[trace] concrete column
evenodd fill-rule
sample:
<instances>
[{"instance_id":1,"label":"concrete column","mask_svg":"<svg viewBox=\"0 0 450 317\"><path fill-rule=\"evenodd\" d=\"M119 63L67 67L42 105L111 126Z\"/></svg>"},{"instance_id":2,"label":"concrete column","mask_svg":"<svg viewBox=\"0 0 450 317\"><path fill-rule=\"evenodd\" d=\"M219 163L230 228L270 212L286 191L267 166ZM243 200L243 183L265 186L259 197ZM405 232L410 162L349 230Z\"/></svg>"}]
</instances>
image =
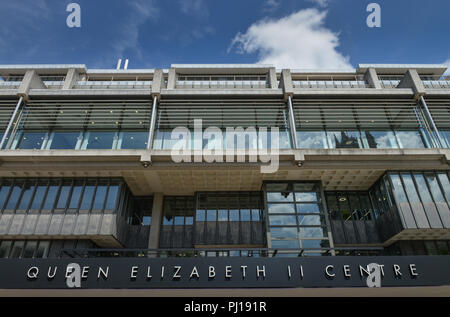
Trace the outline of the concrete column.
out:
<instances>
[{"instance_id":1,"label":"concrete column","mask_svg":"<svg viewBox=\"0 0 450 317\"><path fill-rule=\"evenodd\" d=\"M382 87L375 69L373 68L368 68L364 76L365 81L366 80L370 87L371 88L381 89Z\"/></svg>"},{"instance_id":2,"label":"concrete column","mask_svg":"<svg viewBox=\"0 0 450 317\"><path fill-rule=\"evenodd\" d=\"M287 102L289 96L293 97L294 93L293 90L293 86L291 74L289 69L283 69L281 73L280 86L280 88L282 88L284 93L284 97Z\"/></svg>"},{"instance_id":3,"label":"concrete column","mask_svg":"<svg viewBox=\"0 0 450 317\"><path fill-rule=\"evenodd\" d=\"M156 69L153 76L152 85L152 97L157 97L159 101L160 99L161 90L166 87L164 87L164 75L163 70L159 69Z\"/></svg>"},{"instance_id":4,"label":"concrete column","mask_svg":"<svg viewBox=\"0 0 450 317\"><path fill-rule=\"evenodd\" d=\"M269 69L269 84L271 89L277 89L278 87L278 82L277 80L276 69L273 67Z\"/></svg>"},{"instance_id":5,"label":"concrete column","mask_svg":"<svg viewBox=\"0 0 450 317\"><path fill-rule=\"evenodd\" d=\"M414 96L416 100L420 99L421 96L425 95L426 92L424 86L420 77L415 69L409 69L405 74L403 78L397 87L398 88L412 88L414 92Z\"/></svg>"},{"instance_id":6,"label":"concrete column","mask_svg":"<svg viewBox=\"0 0 450 317\"><path fill-rule=\"evenodd\" d=\"M174 68L170 68L169 70L168 77L167 89L175 89L176 85L176 72Z\"/></svg>"},{"instance_id":7,"label":"concrete column","mask_svg":"<svg viewBox=\"0 0 450 317\"><path fill-rule=\"evenodd\" d=\"M28 94L30 89L45 89L47 88L35 70L28 70L25 74L17 93L19 97L23 97L25 101L28 100Z\"/></svg>"},{"instance_id":8,"label":"concrete column","mask_svg":"<svg viewBox=\"0 0 450 317\"><path fill-rule=\"evenodd\" d=\"M155 249L159 248L159 240L162 221L163 213L163 201L164 195L161 193L155 193L153 197L152 216L148 247L150 249Z\"/></svg>"},{"instance_id":9,"label":"concrete column","mask_svg":"<svg viewBox=\"0 0 450 317\"><path fill-rule=\"evenodd\" d=\"M71 89L75 86L76 82L80 80L80 76L79 72L75 69L71 68L72 69L69 69L66 75L62 90L67 90Z\"/></svg>"}]
</instances>

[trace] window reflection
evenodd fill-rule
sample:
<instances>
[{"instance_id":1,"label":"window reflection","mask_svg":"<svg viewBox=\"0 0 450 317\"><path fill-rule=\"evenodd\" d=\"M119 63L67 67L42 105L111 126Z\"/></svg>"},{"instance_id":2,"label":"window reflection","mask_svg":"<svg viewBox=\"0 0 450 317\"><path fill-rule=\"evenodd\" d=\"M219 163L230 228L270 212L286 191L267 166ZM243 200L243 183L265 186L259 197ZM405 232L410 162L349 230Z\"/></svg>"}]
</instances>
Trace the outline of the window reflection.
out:
<instances>
[{"instance_id":1,"label":"window reflection","mask_svg":"<svg viewBox=\"0 0 450 317\"><path fill-rule=\"evenodd\" d=\"M24 132L17 146L18 149L41 149L45 140L46 132Z\"/></svg>"},{"instance_id":2,"label":"window reflection","mask_svg":"<svg viewBox=\"0 0 450 317\"><path fill-rule=\"evenodd\" d=\"M400 148L425 148L425 143L421 134L419 131L396 131L395 133L397 137Z\"/></svg>"},{"instance_id":3,"label":"window reflection","mask_svg":"<svg viewBox=\"0 0 450 317\"><path fill-rule=\"evenodd\" d=\"M136 131L132 132L121 132L119 142L118 149L143 149L147 148L148 136L148 131Z\"/></svg>"},{"instance_id":4,"label":"window reflection","mask_svg":"<svg viewBox=\"0 0 450 317\"><path fill-rule=\"evenodd\" d=\"M54 132L51 137L49 143L47 147L50 149L75 149L79 140L80 140L80 132Z\"/></svg>"},{"instance_id":5,"label":"window reflection","mask_svg":"<svg viewBox=\"0 0 450 317\"><path fill-rule=\"evenodd\" d=\"M328 148L327 144L325 131L297 131L297 136L298 146L299 148L312 149L321 149Z\"/></svg>"},{"instance_id":6,"label":"window reflection","mask_svg":"<svg viewBox=\"0 0 450 317\"><path fill-rule=\"evenodd\" d=\"M342 130L344 131L331 132L327 132L329 142L331 146L331 148L363 148L361 140L360 132L358 131L346 131Z\"/></svg>"},{"instance_id":7,"label":"window reflection","mask_svg":"<svg viewBox=\"0 0 450 317\"><path fill-rule=\"evenodd\" d=\"M365 135L369 148L397 148L398 146L394 133L391 131L365 131Z\"/></svg>"},{"instance_id":8,"label":"window reflection","mask_svg":"<svg viewBox=\"0 0 450 317\"><path fill-rule=\"evenodd\" d=\"M86 138L84 141L85 146L83 147L86 149L112 149L116 133L114 132L96 132L92 131L86 133Z\"/></svg>"}]
</instances>

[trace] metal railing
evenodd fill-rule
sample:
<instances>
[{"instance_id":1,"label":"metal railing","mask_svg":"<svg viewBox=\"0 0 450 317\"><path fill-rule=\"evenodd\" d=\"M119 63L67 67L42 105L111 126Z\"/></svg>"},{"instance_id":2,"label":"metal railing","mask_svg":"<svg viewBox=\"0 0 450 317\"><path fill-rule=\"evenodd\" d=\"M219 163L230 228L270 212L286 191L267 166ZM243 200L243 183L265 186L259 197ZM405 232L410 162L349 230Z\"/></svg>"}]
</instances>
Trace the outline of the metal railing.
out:
<instances>
[{"instance_id":1,"label":"metal railing","mask_svg":"<svg viewBox=\"0 0 450 317\"><path fill-rule=\"evenodd\" d=\"M254 81L239 80L225 81L213 81L197 80L193 81L183 80L177 80L176 84L176 88L181 89L263 89L270 88L268 83L264 80Z\"/></svg>"},{"instance_id":2,"label":"metal railing","mask_svg":"<svg viewBox=\"0 0 450 317\"><path fill-rule=\"evenodd\" d=\"M294 80L293 83L294 88L306 89L310 88L323 89L332 89L336 88L341 89L368 88L370 88L366 81L360 80Z\"/></svg>"},{"instance_id":3,"label":"metal railing","mask_svg":"<svg viewBox=\"0 0 450 317\"><path fill-rule=\"evenodd\" d=\"M338 248L304 248L300 249L274 248L216 248L176 249L62 249L58 257L81 258L104 258L133 257L165 258L180 257L276 257L283 257L320 256L330 256L334 255L339 256L362 255L380 255L384 249L383 247L342 247Z\"/></svg>"},{"instance_id":4,"label":"metal railing","mask_svg":"<svg viewBox=\"0 0 450 317\"><path fill-rule=\"evenodd\" d=\"M152 81L79 81L74 85L74 89L151 89L152 85Z\"/></svg>"},{"instance_id":5,"label":"metal railing","mask_svg":"<svg viewBox=\"0 0 450 317\"><path fill-rule=\"evenodd\" d=\"M450 89L450 80L422 80L423 84L426 89Z\"/></svg>"}]
</instances>

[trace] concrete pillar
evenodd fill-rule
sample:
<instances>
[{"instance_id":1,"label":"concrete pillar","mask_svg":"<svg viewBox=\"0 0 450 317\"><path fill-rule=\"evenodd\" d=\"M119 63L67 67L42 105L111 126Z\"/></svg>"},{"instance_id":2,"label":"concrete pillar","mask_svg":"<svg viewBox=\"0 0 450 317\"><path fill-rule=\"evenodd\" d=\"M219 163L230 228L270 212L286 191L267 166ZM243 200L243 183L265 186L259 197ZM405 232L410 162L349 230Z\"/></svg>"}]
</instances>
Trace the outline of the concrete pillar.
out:
<instances>
[{"instance_id":1,"label":"concrete pillar","mask_svg":"<svg viewBox=\"0 0 450 317\"><path fill-rule=\"evenodd\" d=\"M164 195L161 193L155 193L153 197L152 216L148 247L150 249L155 249L159 248L159 240L163 214L163 201Z\"/></svg>"},{"instance_id":2,"label":"concrete pillar","mask_svg":"<svg viewBox=\"0 0 450 317\"><path fill-rule=\"evenodd\" d=\"M168 77L167 89L175 89L176 87L176 72L174 68L170 68L169 70Z\"/></svg>"},{"instance_id":3,"label":"concrete pillar","mask_svg":"<svg viewBox=\"0 0 450 317\"><path fill-rule=\"evenodd\" d=\"M80 76L79 72L75 69L71 68L72 69L69 69L66 75L62 90L67 90L72 89L75 85L77 81L79 81L81 76Z\"/></svg>"},{"instance_id":4,"label":"concrete pillar","mask_svg":"<svg viewBox=\"0 0 450 317\"><path fill-rule=\"evenodd\" d=\"M369 85L370 89L371 88L381 89L382 87L375 69L373 68L368 68L364 76L364 78Z\"/></svg>"},{"instance_id":5,"label":"concrete pillar","mask_svg":"<svg viewBox=\"0 0 450 317\"><path fill-rule=\"evenodd\" d=\"M277 80L276 69L273 67L269 69L269 84L271 89L277 89L278 87L278 82Z\"/></svg>"},{"instance_id":6,"label":"concrete pillar","mask_svg":"<svg viewBox=\"0 0 450 317\"><path fill-rule=\"evenodd\" d=\"M293 86L291 74L289 69L283 69L281 73L280 86L280 88L282 88L284 93L284 97L287 102L289 96L293 97L294 93L293 90Z\"/></svg>"},{"instance_id":7,"label":"concrete pillar","mask_svg":"<svg viewBox=\"0 0 450 317\"><path fill-rule=\"evenodd\" d=\"M25 74L20 86L19 86L17 95L24 98L24 100L28 100L28 94L30 89L45 89L47 88L35 70L28 70Z\"/></svg>"},{"instance_id":8,"label":"concrete pillar","mask_svg":"<svg viewBox=\"0 0 450 317\"><path fill-rule=\"evenodd\" d=\"M412 88L414 92L414 96L416 100L420 99L421 96L425 95L426 92L424 86L420 77L415 69L409 69L405 74L403 78L397 87L398 88Z\"/></svg>"},{"instance_id":9,"label":"concrete pillar","mask_svg":"<svg viewBox=\"0 0 450 317\"><path fill-rule=\"evenodd\" d=\"M153 76L152 85L152 97L157 97L158 100L160 100L161 89L162 90L163 89L165 84L164 79L164 75L163 70L160 69L156 69Z\"/></svg>"}]
</instances>

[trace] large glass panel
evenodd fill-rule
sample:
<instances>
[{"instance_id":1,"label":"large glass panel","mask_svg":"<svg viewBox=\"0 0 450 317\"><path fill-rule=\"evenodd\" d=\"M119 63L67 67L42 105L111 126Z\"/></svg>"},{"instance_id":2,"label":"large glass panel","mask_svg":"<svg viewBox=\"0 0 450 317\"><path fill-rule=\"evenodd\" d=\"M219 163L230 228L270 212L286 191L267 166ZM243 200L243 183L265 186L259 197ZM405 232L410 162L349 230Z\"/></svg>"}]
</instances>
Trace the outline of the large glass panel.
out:
<instances>
[{"instance_id":1,"label":"large glass panel","mask_svg":"<svg viewBox=\"0 0 450 317\"><path fill-rule=\"evenodd\" d=\"M298 237L298 235L297 228L293 227L271 227L270 230L270 235L272 239L294 238L297 239Z\"/></svg>"},{"instance_id":2,"label":"large glass panel","mask_svg":"<svg viewBox=\"0 0 450 317\"><path fill-rule=\"evenodd\" d=\"M365 135L369 148L398 148L398 146L394 133L391 131L365 131Z\"/></svg>"},{"instance_id":3,"label":"large glass panel","mask_svg":"<svg viewBox=\"0 0 450 317\"><path fill-rule=\"evenodd\" d=\"M425 148L425 144L421 134L419 131L395 131L400 148Z\"/></svg>"},{"instance_id":4,"label":"large glass panel","mask_svg":"<svg viewBox=\"0 0 450 317\"><path fill-rule=\"evenodd\" d=\"M85 134L88 138L86 145L86 149L112 149L113 147L114 138L116 134L116 132L103 132L91 131Z\"/></svg>"},{"instance_id":5,"label":"large glass panel","mask_svg":"<svg viewBox=\"0 0 450 317\"><path fill-rule=\"evenodd\" d=\"M27 210L29 206L34 190L35 186L34 187L34 182L30 183L32 182L27 181L25 184L21 199L20 198L20 203L18 207L18 210Z\"/></svg>"},{"instance_id":6,"label":"large glass panel","mask_svg":"<svg viewBox=\"0 0 450 317\"><path fill-rule=\"evenodd\" d=\"M241 209L240 212L241 221L250 221L250 210L248 209Z\"/></svg>"},{"instance_id":7,"label":"large glass panel","mask_svg":"<svg viewBox=\"0 0 450 317\"><path fill-rule=\"evenodd\" d=\"M35 194L31 205L30 210L39 211L40 209L45 196L46 191L47 189L48 181L39 180L37 186Z\"/></svg>"},{"instance_id":8,"label":"large glass panel","mask_svg":"<svg viewBox=\"0 0 450 317\"><path fill-rule=\"evenodd\" d=\"M47 132L24 132L18 144L17 148L20 149L41 149L45 139L46 133Z\"/></svg>"},{"instance_id":9,"label":"large glass panel","mask_svg":"<svg viewBox=\"0 0 450 317\"><path fill-rule=\"evenodd\" d=\"M11 187L11 182L7 180L6 180L2 182L2 185L0 191L0 209L1 211L8 197Z\"/></svg>"},{"instance_id":10,"label":"large glass panel","mask_svg":"<svg viewBox=\"0 0 450 317\"><path fill-rule=\"evenodd\" d=\"M299 242L299 240L271 240L272 248L282 248L297 249L300 247Z\"/></svg>"},{"instance_id":11,"label":"large glass panel","mask_svg":"<svg viewBox=\"0 0 450 317\"><path fill-rule=\"evenodd\" d=\"M53 210L54 205L58 191L59 185L57 181L50 181L50 186L49 186L45 201L43 206L43 210Z\"/></svg>"},{"instance_id":12,"label":"large glass panel","mask_svg":"<svg viewBox=\"0 0 450 317\"><path fill-rule=\"evenodd\" d=\"M50 242L48 241L39 241L39 245L36 251L35 258L46 258L47 256L50 245Z\"/></svg>"},{"instance_id":13,"label":"large glass panel","mask_svg":"<svg viewBox=\"0 0 450 317\"><path fill-rule=\"evenodd\" d=\"M220 209L222 210L218 210L218 221L228 221L228 210L226 210Z\"/></svg>"},{"instance_id":14,"label":"large glass panel","mask_svg":"<svg viewBox=\"0 0 450 317\"><path fill-rule=\"evenodd\" d=\"M59 132L54 132L51 141L49 144L48 148L51 149L75 149L78 141L80 137L80 133L79 131L75 132L61 132L57 131Z\"/></svg>"},{"instance_id":15,"label":"large glass panel","mask_svg":"<svg viewBox=\"0 0 450 317\"><path fill-rule=\"evenodd\" d=\"M60 190L60 192L58 200L56 207L56 209L66 209L72 185L71 181L64 180Z\"/></svg>"},{"instance_id":16,"label":"large glass panel","mask_svg":"<svg viewBox=\"0 0 450 317\"><path fill-rule=\"evenodd\" d=\"M324 224L322 221L321 216L317 215L299 215L298 218L299 225L304 226L309 226L320 225Z\"/></svg>"},{"instance_id":17,"label":"large glass panel","mask_svg":"<svg viewBox=\"0 0 450 317\"><path fill-rule=\"evenodd\" d=\"M88 211L91 209L92 201L94 196L95 190L95 181L90 180L88 181L87 182L84 191L82 200L80 208L80 210Z\"/></svg>"},{"instance_id":18,"label":"large glass panel","mask_svg":"<svg viewBox=\"0 0 450 317\"><path fill-rule=\"evenodd\" d=\"M201 221L201 222L205 221L205 210L197 210L196 213L196 221Z\"/></svg>"},{"instance_id":19,"label":"large glass panel","mask_svg":"<svg viewBox=\"0 0 450 317\"><path fill-rule=\"evenodd\" d=\"M331 245L329 245L329 240L301 240L302 246L302 248L315 248L313 249L327 248ZM309 255L311 255L310 253Z\"/></svg>"},{"instance_id":20,"label":"large glass panel","mask_svg":"<svg viewBox=\"0 0 450 317\"><path fill-rule=\"evenodd\" d=\"M295 198L297 202L311 202L318 201L317 193L315 192L296 192L295 194Z\"/></svg>"},{"instance_id":21,"label":"large glass panel","mask_svg":"<svg viewBox=\"0 0 450 317\"><path fill-rule=\"evenodd\" d=\"M12 245L12 241L0 241L0 258L8 258L11 248Z\"/></svg>"},{"instance_id":22,"label":"large glass panel","mask_svg":"<svg viewBox=\"0 0 450 317\"><path fill-rule=\"evenodd\" d=\"M36 249L37 245L37 241L27 241L26 244L23 255L23 258L32 258Z\"/></svg>"},{"instance_id":23,"label":"large glass panel","mask_svg":"<svg viewBox=\"0 0 450 317\"><path fill-rule=\"evenodd\" d=\"M207 210L206 211L206 221L211 222L217 221L217 210L213 209L209 209Z\"/></svg>"},{"instance_id":24,"label":"large glass panel","mask_svg":"<svg viewBox=\"0 0 450 317\"><path fill-rule=\"evenodd\" d=\"M111 184L109 187L108 194L105 207L105 210L112 211L114 211L116 208L116 204L117 198L119 191L119 185L115 185Z\"/></svg>"},{"instance_id":25,"label":"large glass panel","mask_svg":"<svg viewBox=\"0 0 450 317\"><path fill-rule=\"evenodd\" d=\"M148 135L148 131L134 131L130 132L126 131L128 132L121 132L121 141L119 144L119 148L122 149L143 149L147 148Z\"/></svg>"},{"instance_id":26,"label":"large glass panel","mask_svg":"<svg viewBox=\"0 0 450 317\"><path fill-rule=\"evenodd\" d=\"M15 210L16 207L19 201L19 200L23 185L24 185L22 181L16 181L13 187L9 198L5 208L7 210Z\"/></svg>"},{"instance_id":27,"label":"large glass panel","mask_svg":"<svg viewBox=\"0 0 450 317\"><path fill-rule=\"evenodd\" d=\"M253 221L260 221L260 210L254 209L253 208L251 212L252 220Z\"/></svg>"},{"instance_id":28,"label":"large glass panel","mask_svg":"<svg viewBox=\"0 0 450 317\"><path fill-rule=\"evenodd\" d=\"M267 201L270 202L292 202L293 200L293 194L290 192L283 192L279 193L277 192L275 193L271 192L267 192Z\"/></svg>"},{"instance_id":29,"label":"large glass panel","mask_svg":"<svg viewBox=\"0 0 450 317\"><path fill-rule=\"evenodd\" d=\"M358 131L346 131L342 130L344 131L340 131L332 132L328 131L327 134L329 142L331 148L363 148L361 140L360 132Z\"/></svg>"},{"instance_id":30,"label":"large glass panel","mask_svg":"<svg viewBox=\"0 0 450 317\"><path fill-rule=\"evenodd\" d=\"M300 237L303 238L320 238L327 237L327 233L325 229L322 227L300 227Z\"/></svg>"},{"instance_id":31,"label":"large glass panel","mask_svg":"<svg viewBox=\"0 0 450 317\"><path fill-rule=\"evenodd\" d=\"M69 209L78 209L79 204L82 192L83 186L83 182L81 181L75 181L74 184L72 191L72 193L69 205Z\"/></svg>"},{"instance_id":32,"label":"large glass panel","mask_svg":"<svg viewBox=\"0 0 450 317\"><path fill-rule=\"evenodd\" d=\"M448 174L444 173L437 173L438 177L443 189L447 202L450 202L450 183L448 178Z\"/></svg>"},{"instance_id":33,"label":"large glass panel","mask_svg":"<svg viewBox=\"0 0 450 317\"><path fill-rule=\"evenodd\" d=\"M100 181L98 185L96 190L95 197L92 210L100 211L104 209L103 208L105 201L107 193L108 187L107 183L103 181Z\"/></svg>"},{"instance_id":34,"label":"large glass panel","mask_svg":"<svg viewBox=\"0 0 450 317\"><path fill-rule=\"evenodd\" d=\"M17 258L21 257L23 251L24 245L24 241L14 241L12 249L9 257L12 258Z\"/></svg>"},{"instance_id":35,"label":"large glass panel","mask_svg":"<svg viewBox=\"0 0 450 317\"><path fill-rule=\"evenodd\" d=\"M308 203L303 203L301 204L296 204L297 206L297 212L300 213L319 213L319 206L318 204Z\"/></svg>"},{"instance_id":36,"label":"large glass panel","mask_svg":"<svg viewBox=\"0 0 450 317\"><path fill-rule=\"evenodd\" d=\"M299 148L312 149L319 148L317 149L328 148L325 131L297 131L297 138L298 146Z\"/></svg>"},{"instance_id":37,"label":"large glass panel","mask_svg":"<svg viewBox=\"0 0 450 317\"><path fill-rule=\"evenodd\" d=\"M417 224L417 228L429 228L430 226L428 220L417 192L412 178L411 174L407 173L401 173L402 178L404 183L404 187L411 206L412 211Z\"/></svg>"},{"instance_id":38,"label":"large glass panel","mask_svg":"<svg viewBox=\"0 0 450 317\"><path fill-rule=\"evenodd\" d=\"M239 210L233 209L231 210L229 210L229 217L230 221L239 221Z\"/></svg>"},{"instance_id":39,"label":"large glass panel","mask_svg":"<svg viewBox=\"0 0 450 317\"><path fill-rule=\"evenodd\" d=\"M292 213L295 213L295 208L293 204L268 204L268 210L269 214Z\"/></svg>"},{"instance_id":40,"label":"large glass panel","mask_svg":"<svg viewBox=\"0 0 450 317\"><path fill-rule=\"evenodd\" d=\"M270 225L289 226L295 226L297 225L296 218L295 216L285 216L287 215L282 216L278 216L270 215L269 218Z\"/></svg>"}]
</instances>

